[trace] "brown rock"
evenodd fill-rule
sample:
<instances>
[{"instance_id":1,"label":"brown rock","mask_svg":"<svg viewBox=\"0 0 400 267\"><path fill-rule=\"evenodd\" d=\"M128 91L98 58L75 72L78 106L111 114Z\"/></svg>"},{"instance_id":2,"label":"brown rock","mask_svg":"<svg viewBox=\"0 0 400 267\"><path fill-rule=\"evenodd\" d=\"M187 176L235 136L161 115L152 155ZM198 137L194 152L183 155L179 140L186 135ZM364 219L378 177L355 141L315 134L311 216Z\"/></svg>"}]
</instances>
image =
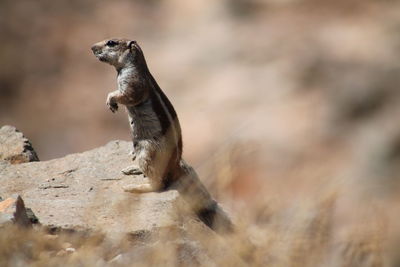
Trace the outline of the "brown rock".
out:
<instances>
[{"instance_id":1,"label":"brown rock","mask_svg":"<svg viewBox=\"0 0 400 267\"><path fill-rule=\"evenodd\" d=\"M122 169L132 164L129 154L132 142L120 141L113 141L104 146L88 151L48 161L24 163L14 165L0 162L0 179L2 183L0 190L0 195L8 195L16 192L23 194L25 202L35 213L40 219L41 224L56 229L92 229L99 230L109 233L134 233L179 225L183 200L177 191L173 190L142 194L127 193L123 191L122 186L133 183L142 183L146 179L141 175L125 175L121 173Z\"/></svg>"},{"instance_id":2,"label":"brown rock","mask_svg":"<svg viewBox=\"0 0 400 267\"><path fill-rule=\"evenodd\" d=\"M130 245L129 248L118 250L106 260L111 260L113 265L124 264L153 262L155 253L159 251L166 251L165 255L184 266L205 266L212 265L213 261L207 256L221 253L225 254L229 253L240 262L240 258L231 251L226 243L218 241L217 235L194 216L187 208L185 202L176 190L138 194L123 192L123 186L134 183L142 183L147 179L140 175L125 175L120 171L133 163L129 154L131 147L131 142L121 141L112 141L106 145L83 153L73 154L53 160L12 165L6 162L0 162L0 179L2 183L0 190L0 195L8 195L16 192L23 194L25 202L38 216L42 225L47 226L55 232L81 233L85 236L93 231L78 231L87 230L101 231L109 240L118 240L123 236ZM73 248L71 244L65 244L55 254L62 257L72 254L80 247ZM157 258L156 263L163 263L165 258ZM210 239L214 244L210 249L207 243ZM219 252L215 252L217 246Z\"/></svg>"},{"instance_id":3,"label":"brown rock","mask_svg":"<svg viewBox=\"0 0 400 267\"><path fill-rule=\"evenodd\" d=\"M20 196L19 195L15 195L11 197L4 200L0 202L0 223L1 225L9 223L14 223L21 226L27 227L31 226L31 222L29 218L28 217L24 202Z\"/></svg>"},{"instance_id":4,"label":"brown rock","mask_svg":"<svg viewBox=\"0 0 400 267\"><path fill-rule=\"evenodd\" d=\"M31 144L27 138L23 136L24 135L15 128L16 127L6 125L0 128L0 160L8 161L12 164L16 164L35 161L39 161L39 159Z\"/></svg>"}]
</instances>

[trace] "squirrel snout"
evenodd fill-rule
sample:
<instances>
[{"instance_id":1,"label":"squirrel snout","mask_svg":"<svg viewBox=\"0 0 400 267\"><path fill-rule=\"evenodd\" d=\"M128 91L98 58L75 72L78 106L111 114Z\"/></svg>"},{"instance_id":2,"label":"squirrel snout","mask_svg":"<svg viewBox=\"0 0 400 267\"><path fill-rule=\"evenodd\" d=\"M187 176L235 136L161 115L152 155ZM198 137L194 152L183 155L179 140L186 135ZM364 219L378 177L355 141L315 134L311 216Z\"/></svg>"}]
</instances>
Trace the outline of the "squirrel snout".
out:
<instances>
[{"instance_id":1,"label":"squirrel snout","mask_svg":"<svg viewBox=\"0 0 400 267\"><path fill-rule=\"evenodd\" d=\"M95 44L95 45L92 46L91 49L93 52L94 53L96 54L97 53L101 50L101 47Z\"/></svg>"}]
</instances>

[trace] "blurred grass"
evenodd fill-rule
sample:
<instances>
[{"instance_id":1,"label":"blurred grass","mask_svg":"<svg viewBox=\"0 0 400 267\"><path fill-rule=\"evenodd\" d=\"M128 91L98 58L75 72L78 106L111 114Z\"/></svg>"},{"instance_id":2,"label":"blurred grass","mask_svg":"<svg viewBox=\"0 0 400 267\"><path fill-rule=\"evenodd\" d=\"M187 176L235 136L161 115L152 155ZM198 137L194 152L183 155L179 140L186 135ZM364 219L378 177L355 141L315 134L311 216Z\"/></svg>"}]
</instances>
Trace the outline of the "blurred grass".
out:
<instances>
[{"instance_id":1,"label":"blurred grass","mask_svg":"<svg viewBox=\"0 0 400 267\"><path fill-rule=\"evenodd\" d=\"M325 195L323 199L314 199L315 202L307 206L300 202L295 209L274 207L272 203L264 203L264 209L248 208L241 215L247 215L239 218L235 235L219 236L205 232L197 227L186 226L185 231L165 229L154 237L143 240L134 237L120 240L110 239L98 233L55 233L49 234L39 228L29 230L12 227L2 228L0 232L0 266L111 266L161 266L304 266L387 266L391 259L384 252L384 247L387 246L385 228L372 218L353 229L349 229L345 235L338 234L334 217L337 194ZM121 254L129 260L122 260Z\"/></svg>"}]
</instances>

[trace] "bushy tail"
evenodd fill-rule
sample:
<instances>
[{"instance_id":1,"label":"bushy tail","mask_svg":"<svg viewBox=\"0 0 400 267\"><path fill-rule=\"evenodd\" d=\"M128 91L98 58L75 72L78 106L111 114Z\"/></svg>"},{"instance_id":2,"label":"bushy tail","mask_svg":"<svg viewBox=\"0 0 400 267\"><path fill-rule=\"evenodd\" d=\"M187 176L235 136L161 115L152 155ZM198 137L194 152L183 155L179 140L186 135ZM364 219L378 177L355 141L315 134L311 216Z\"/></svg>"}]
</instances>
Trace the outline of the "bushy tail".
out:
<instances>
[{"instance_id":1,"label":"bushy tail","mask_svg":"<svg viewBox=\"0 0 400 267\"><path fill-rule=\"evenodd\" d=\"M190 207L202 222L215 231L219 233L228 233L233 232L233 224L228 216L211 196L206 188L201 182L193 168L187 164L184 160L181 160L180 165L180 171L179 178L174 182L173 188L178 190Z\"/></svg>"}]
</instances>

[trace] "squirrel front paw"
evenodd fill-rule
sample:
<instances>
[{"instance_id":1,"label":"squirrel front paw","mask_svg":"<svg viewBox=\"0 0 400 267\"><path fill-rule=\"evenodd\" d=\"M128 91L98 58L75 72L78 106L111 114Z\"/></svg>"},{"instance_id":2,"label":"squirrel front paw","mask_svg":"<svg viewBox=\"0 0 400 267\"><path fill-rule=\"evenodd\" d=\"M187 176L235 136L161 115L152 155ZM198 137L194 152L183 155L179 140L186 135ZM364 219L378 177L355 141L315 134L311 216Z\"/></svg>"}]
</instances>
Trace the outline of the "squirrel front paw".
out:
<instances>
[{"instance_id":1,"label":"squirrel front paw","mask_svg":"<svg viewBox=\"0 0 400 267\"><path fill-rule=\"evenodd\" d=\"M118 105L115 101L112 95L109 94L107 98L106 104L113 113L118 110Z\"/></svg>"}]
</instances>

